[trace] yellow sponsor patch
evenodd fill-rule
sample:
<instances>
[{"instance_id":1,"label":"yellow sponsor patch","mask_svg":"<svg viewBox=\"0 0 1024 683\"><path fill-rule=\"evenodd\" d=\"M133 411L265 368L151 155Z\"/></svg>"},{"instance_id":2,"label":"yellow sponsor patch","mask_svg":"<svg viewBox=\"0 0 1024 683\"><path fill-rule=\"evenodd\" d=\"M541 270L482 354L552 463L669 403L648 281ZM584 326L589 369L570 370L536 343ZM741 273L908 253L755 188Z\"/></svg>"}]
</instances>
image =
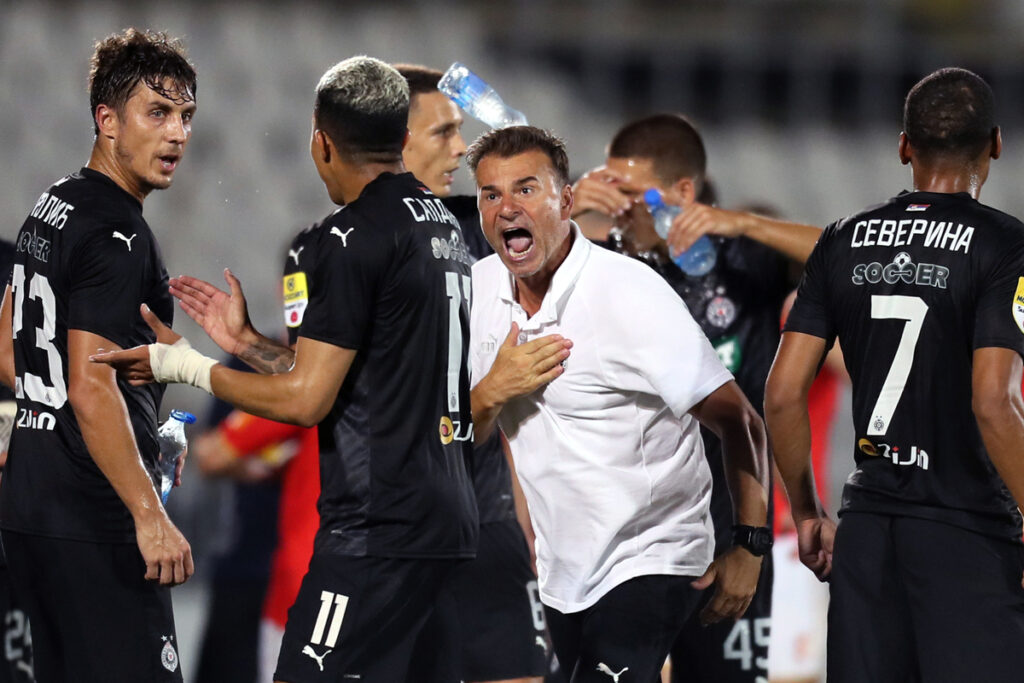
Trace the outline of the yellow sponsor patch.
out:
<instances>
[{"instance_id":1,"label":"yellow sponsor patch","mask_svg":"<svg viewBox=\"0 0 1024 683\"><path fill-rule=\"evenodd\" d=\"M284 316L287 327L295 328L300 326L309 298L306 274L300 271L284 276L283 281Z\"/></svg>"},{"instance_id":2,"label":"yellow sponsor patch","mask_svg":"<svg viewBox=\"0 0 1024 683\"><path fill-rule=\"evenodd\" d=\"M1019 277L1017 286L1012 305L1012 311L1014 319L1020 330L1024 333L1024 277Z\"/></svg>"},{"instance_id":3,"label":"yellow sponsor patch","mask_svg":"<svg viewBox=\"0 0 1024 683\"><path fill-rule=\"evenodd\" d=\"M455 434L454 424L448 416L443 416L440 418L439 429L439 435L442 445L448 445L454 440Z\"/></svg>"}]
</instances>

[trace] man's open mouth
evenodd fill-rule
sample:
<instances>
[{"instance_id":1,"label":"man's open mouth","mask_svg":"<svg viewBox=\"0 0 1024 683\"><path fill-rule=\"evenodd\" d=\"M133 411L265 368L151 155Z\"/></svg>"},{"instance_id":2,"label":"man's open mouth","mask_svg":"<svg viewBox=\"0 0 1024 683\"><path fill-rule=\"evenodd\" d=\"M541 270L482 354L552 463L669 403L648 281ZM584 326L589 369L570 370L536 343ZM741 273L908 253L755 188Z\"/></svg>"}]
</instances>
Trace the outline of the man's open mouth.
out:
<instances>
[{"instance_id":1,"label":"man's open mouth","mask_svg":"<svg viewBox=\"0 0 1024 683\"><path fill-rule=\"evenodd\" d=\"M527 230L523 228L511 228L502 233L508 253L514 260L525 256L532 250L534 243L534 239L531 233Z\"/></svg>"}]
</instances>

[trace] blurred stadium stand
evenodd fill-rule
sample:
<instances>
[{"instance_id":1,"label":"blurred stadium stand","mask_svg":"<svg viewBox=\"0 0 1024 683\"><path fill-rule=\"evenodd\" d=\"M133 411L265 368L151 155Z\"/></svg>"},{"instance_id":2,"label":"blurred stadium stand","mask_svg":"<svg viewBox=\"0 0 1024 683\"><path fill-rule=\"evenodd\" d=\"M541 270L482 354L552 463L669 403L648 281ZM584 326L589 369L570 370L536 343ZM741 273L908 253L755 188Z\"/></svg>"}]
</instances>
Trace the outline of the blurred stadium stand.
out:
<instances>
[{"instance_id":1,"label":"blurred stadium stand","mask_svg":"<svg viewBox=\"0 0 1024 683\"><path fill-rule=\"evenodd\" d=\"M1006 145L981 199L1013 214L1024 215L1024 200L1017 180L1024 175L1024 59L1024 4L1016 0L737 0L659 2L652 0L519 0L484 4L467 0L319 2L197 2L0 0L0 234L10 239L46 185L86 162L92 140L85 81L93 41L132 24L183 36L199 72L199 109L190 146L172 189L149 197L145 213L161 240L168 269L219 282L227 265L244 281L256 325L267 332L280 328L279 277L285 244L296 231L333 210L307 155L312 97L318 77L334 62L355 54L443 67L458 59L468 64L536 123L565 137L577 175L601 162L609 135L627 118L657 110L679 110L695 118L709 144L710 169L725 205L764 199L795 219L822 225L909 186L910 175L895 159L902 99L906 89L922 75L940 66L957 65L979 70L994 85ZM202 569L202 487L184 487L171 499L184 530L196 532L197 564ZM172 388L164 405L202 410L200 392ZM209 354L215 347L179 312L177 328ZM483 130L479 123L467 122L467 140ZM182 644L186 668L198 653ZM473 187L464 172L456 185L463 192ZM181 608L184 620L198 606L191 602Z\"/></svg>"}]
</instances>

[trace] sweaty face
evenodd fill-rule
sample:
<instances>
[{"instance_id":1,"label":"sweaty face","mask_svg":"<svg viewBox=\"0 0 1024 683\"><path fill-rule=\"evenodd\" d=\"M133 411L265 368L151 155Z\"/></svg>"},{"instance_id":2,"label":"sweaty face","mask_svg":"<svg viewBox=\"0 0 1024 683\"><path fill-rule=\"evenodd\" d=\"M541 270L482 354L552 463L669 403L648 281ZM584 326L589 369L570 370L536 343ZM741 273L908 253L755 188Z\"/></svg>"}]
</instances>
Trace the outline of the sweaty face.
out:
<instances>
[{"instance_id":1,"label":"sweaty face","mask_svg":"<svg viewBox=\"0 0 1024 683\"><path fill-rule=\"evenodd\" d=\"M415 95L410 108L408 124L410 135L403 152L404 165L437 196L445 197L450 194L453 177L466 150L466 146L460 132L463 120L457 106L440 91Z\"/></svg>"},{"instance_id":2,"label":"sweaty face","mask_svg":"<svg viewBox=\"0 0 1024 683\"><path fill-rule=\"evenodd\" d=\"M118 114L118 125L115 150L119 163L136 182L144 194L153 189L165 189L171 185L174 172L183 156L184 151L191 134L192 120L196 107L194 99L185 99L175 91L170 81L164 83L174 101L153 90L141 82L136 85L126 103Z\"/></svg>"},{"instance_id":3,"label":"sweaty face","mask_svg":"<svg viewBox=\"0 0 1024 683\"><path fill-rule=\"evenodd\" d=\"M484 234L509 271L518 279L549 279L567 255L570 247L570 216L572 205L572 187L561 184L547 155L539 150L532 150L511 157L485 156L477 166L478 205Z\"/></svg>"}]
</instances>

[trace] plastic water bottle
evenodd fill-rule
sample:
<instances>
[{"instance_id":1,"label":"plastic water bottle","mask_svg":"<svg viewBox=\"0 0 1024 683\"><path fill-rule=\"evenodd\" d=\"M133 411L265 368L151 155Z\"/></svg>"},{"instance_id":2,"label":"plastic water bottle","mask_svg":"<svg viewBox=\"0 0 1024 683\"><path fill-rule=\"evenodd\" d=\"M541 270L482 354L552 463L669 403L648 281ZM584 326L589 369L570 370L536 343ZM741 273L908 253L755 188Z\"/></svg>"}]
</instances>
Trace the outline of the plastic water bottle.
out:
<instances>
[{"instance_id":1,"label":"plastic water bottle","mask_svg":"<svg viewBox=\"0 0 1024 683\"><path fill-rule=\"evenodd\" d=\"M716 248L707 235L702 235L690 248L679 254L672 254L673 260L680 269L689 276L700 277L705 275L711 271L715 265L717 258ZM644 200L654 220L654 226L657 233L662 239L666 239L674 219L683 209L681 207L665 203L661 192L656 188L650 188L644 194Z\"/></svg>"},{"instance_id":2,"label":"plastic water bottle","mask_svg":"<svg viewBox=\"0 0 1024 683\"><path fill-rule=\"evenodd\" d=\"M455 62L446 70L437 87L468 114L495 129L527 124L527 118L520 112L507 106L495 90L460 62Z\"/></svg>"},{"instance_id":3,"label":"plastic water bottle","mask_svg":"<svg viewBox=\"0 0 1024 683\"><path fill-rule=\"evenodd\" d=\"M158 429L159 459L159 467L161 482L161 495L162 503L166 504L170 491L174 484L177 464L187 447L187 442L184 425L196 423L196 417L190 413L178 410L172 410L169 417Z\"/></svg>"}]
</instances>

